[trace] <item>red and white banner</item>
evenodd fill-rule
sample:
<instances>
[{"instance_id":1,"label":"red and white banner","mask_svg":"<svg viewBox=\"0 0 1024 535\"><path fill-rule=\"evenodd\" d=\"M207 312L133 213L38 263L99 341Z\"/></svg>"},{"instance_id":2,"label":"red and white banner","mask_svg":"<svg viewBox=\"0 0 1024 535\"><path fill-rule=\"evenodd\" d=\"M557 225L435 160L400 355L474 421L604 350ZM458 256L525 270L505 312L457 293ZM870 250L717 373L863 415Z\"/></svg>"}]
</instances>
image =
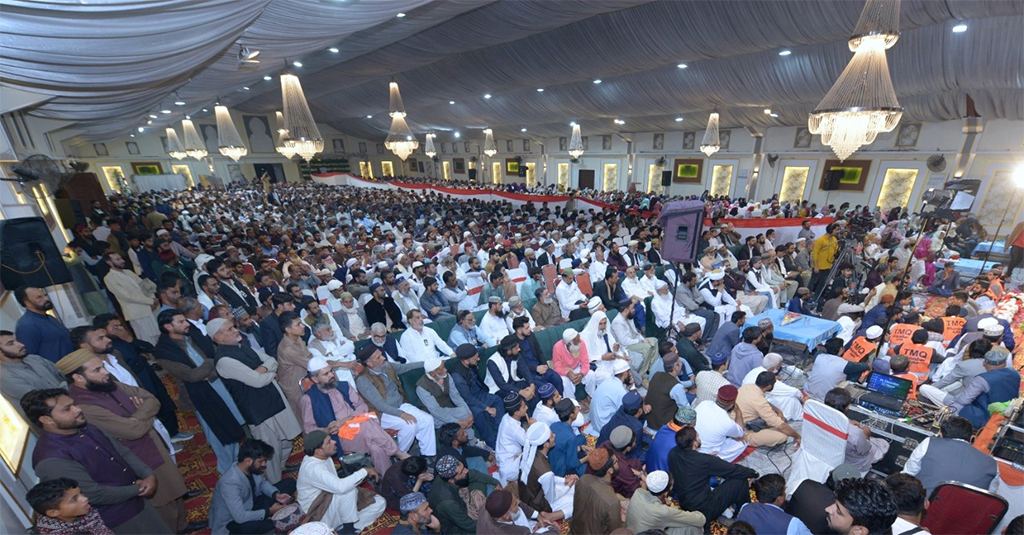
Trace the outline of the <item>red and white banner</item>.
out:
<instances>
[{"instance_id":1,"label":"red and white banner","mask_svg":"<svg viewBox=\"0 0 1024 535\"><path fill-rule=\"evenodd\" d=\"M490 190L453 188L430 184L410 183L396 181L382 182L366 180L347 173L312 174L313 181L320 184L385 189L398 189L410 191L429 191L454 198L466 200L503 201L519 206L529 203L540 204L546 203L553 209L556 205L563 208L570 197L559 195L537 195ZM805 218L767 219L719 219L719 224L729 223L742 237L753 236L764 233L771 228L776 231L774 244L779 245L795 241ZM617 206L582 198L576 198L578 209L601 211L605 209L616 210ZM813 218L811 229L817 237L823 235L827 225L833 222L833 218ZM704 219L705 228L709 228L712 224L710 219Z\"/></svg>"}]
</instances>

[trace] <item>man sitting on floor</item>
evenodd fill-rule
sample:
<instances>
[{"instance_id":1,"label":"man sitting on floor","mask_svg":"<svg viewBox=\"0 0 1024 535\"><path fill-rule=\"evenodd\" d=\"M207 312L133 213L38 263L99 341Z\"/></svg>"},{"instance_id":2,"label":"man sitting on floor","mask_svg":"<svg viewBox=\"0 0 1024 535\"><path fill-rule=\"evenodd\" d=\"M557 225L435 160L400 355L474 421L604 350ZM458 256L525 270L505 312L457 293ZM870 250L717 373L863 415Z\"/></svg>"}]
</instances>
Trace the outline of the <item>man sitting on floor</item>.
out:
<instances>
[{"instance_id":1,"label":"man sitting on floor","mask_svg":"<svg viewBox=\"0 0 1024 535\"><path fill-rule=\"evenodd\" d=\"M337 454L337 443L323 431L316 430L304 435L304 457L300 466L296 482L298 503L307 514L307 521L321 521L341 533L354 534L374 523L387 507L383 497L360 487L366 478L379 478L375 468L367 467L361 468L347 477L339 477L332 458ZM369 502L361 508L359 502ZM360 499L359 494L365 494L366 498ZM370 500L368 492L373 495Z\"/></svg>"},{"instance_id":2,"label":"man sitting on floor","mask_svg":"<svg viewBox=\"0 0 1024 535\"><path fill-rule=\"evenodd\" d=\"M266 533L274 530L274 523L271 519L280 509L293 501L292 494L295 488L295 480L290 478L284 479L275 486L269 483L263 476L268 460L274 456L274 448L265 442L255 439L247 439L240 445L238 462L217 481L209 511L209 522L212 535Z\"/></svg>"}]
</instances>

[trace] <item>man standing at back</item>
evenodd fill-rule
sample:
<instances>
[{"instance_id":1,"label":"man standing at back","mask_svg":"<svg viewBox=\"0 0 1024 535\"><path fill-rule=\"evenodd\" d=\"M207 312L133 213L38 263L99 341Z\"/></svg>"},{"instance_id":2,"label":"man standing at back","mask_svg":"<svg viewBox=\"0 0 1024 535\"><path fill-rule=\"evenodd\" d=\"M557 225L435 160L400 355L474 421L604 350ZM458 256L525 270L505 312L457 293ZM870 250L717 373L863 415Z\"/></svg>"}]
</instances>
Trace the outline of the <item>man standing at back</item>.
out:
<instances>
[{"instance_id":1,"label":"man standing at back","mask_svg":"<svg viewBox=\"0 0 1024 535\"><path fill-rule=\"evenodd\" d=\"M21 287L15 290L15 300L27 310L18 320L15 331L19 341L24 344L28 354L39 355L51 362L56 362L75 349L70 340L69 331L59 319L46 313L54 308L52 301L44 289L33 287Z\"/></svg>"},{"instance_id":2,"label":"man standing at back","mask_svg":"<svg viewBox=\"0 0 1024 535\"><path fill-rule=\"evenodd\" d=\"M150 281L144 281L130 269L126 269L126 264L123 258L118 253L106 253L103 258L111 269L104 278L104 283L109 292L116 297L121 307L123 316L132 326L133 330L139 338L152 344L156 343L160 335L160 331L153 313L160 306L160 302L155 296L155 285Z\"/></svg>"}]
</instances>

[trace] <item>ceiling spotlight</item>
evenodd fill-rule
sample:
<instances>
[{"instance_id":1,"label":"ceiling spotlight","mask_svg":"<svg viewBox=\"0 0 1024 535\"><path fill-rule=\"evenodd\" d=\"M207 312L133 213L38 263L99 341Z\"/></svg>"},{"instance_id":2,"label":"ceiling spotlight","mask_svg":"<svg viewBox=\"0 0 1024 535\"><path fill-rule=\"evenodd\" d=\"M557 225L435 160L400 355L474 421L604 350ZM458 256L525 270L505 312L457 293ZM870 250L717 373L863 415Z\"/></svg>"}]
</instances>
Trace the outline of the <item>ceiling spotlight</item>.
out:
<instances>
[{"instance_id":1,"label":"ceiling spotlight","mask_svg":"<svg viewBox=\"0 0 1024 535\"><path fill-rule=\"evenodd\" d=\"M602 83L602 80L600 79L597 79L593 80L594 85L595 84L599 84Z\"/></svg>"},{"instance_id":2,"label":"ceiling spotlight","mask_svg":"<svg viewBox=\"0 0 1024 535\"><path fill-rule=\"evenodd\" d=\"M527 132L527 128L521 128L521 130L519 131L523 132Z\"/></svg>"},{"instance_id":3,"label":"ceiling spotlight","mask_svg":"<svg viewBox=\"0 0 1024 535\"><path fill-rule=\"evenodd\" d=\"M537 88L536 91L539 92L544 92L544 88Z\"/></svg>"},{"instance_id":4,"label":"ceiling spotlight","mask_svg":"<svg viewBox=\"0 0 1024 535\"><path fill-rule=\"evenodd\" d=\"M677 68L681 69L685 69L688 68L688 65L684 63L679 63L681 64L677 64Z\"/></svg>"},{"instance_id":5,"label":"ceiling spotlight","mask_svg":"<svg viewBox=\"0 0 1024 535\"><path fill-rule=\"evenodd\" d=\"M769 108L766 108L763 110L764 114L771 114L772 112L773 111Z\"/></svg>"},{"instance_id":6,"label":"ceiling spotlight","mask_svg":"<svg viewBox=\"0 0 1024 535\"><path fill-rule=\"evenodd\" d=\"M407 15L405 13L401 12L400 12L396 14L397 19L398 18L403 18Z\"/></svg>"},{"instance_id":7,"label":"ceiling spotlight","mask_svg":"<svg viewBox=\"0 0 1024 535\"><path fill-rule=\"evenodd\" d=\"M266 75L262 78L266 81L271 81L273 79L272 76L268 75Z\"/></svg>"},{"instance_id":8,"label":"ceiling spotlight","mask_svg":"<svg viewBox=\"0 0 1024 535\"><path fill-rule=\"evenodd\" d=\"M492 98L492 95L488 93L484 95L483 98L488 99Z\"/></svg>"},{"instance_id":9,"label":"ceiling spotlight","mask_svg":"<svg viewBox=\"0 0 1024 535\"><path fill-rule=\"evenodd\" d=\"M787 49L783 49L777 54L780 56L788 56L792 54L791 50Z\"/></svg>"},{"instance_id":10,"label":"ceiling spotlight","mask_svg":"<svg viewBox=\"0 0 1024 535\"><path fill-rule=\"evenodd\" d=\"M455 101L454 100L450 100L448 103L451 105L454 105L455 103Z\"/></svg>"},{"instance_id":11,"label":"ceiling spotlight","mask_svg":"<svg viewBox=\"0 0 1024 535\"><path fill-rule=\"evenodd\" d=\"M339 53L339 49L336 47L332 47L328 49L329 52L334 53Z\"/></svg>"},{"instance_id":12,"label":"ceiling spotlight","mask_svg":"<svg viewBox=\"0 0 1024 535\"><path fill-rule=\"evenodd\" d=\"M243 86L242 90L248 91L251 89L247 86Z\"/></svg>"},{"instance_id":13,"label":"ceiling spotlight","mask_svg":"<svg viewBox=\"0 0 1024 535\"><path fill-rule=\"evenodd\" d=\"M293 64L294 67L300 68L304 65L302 63L298 61L294 61Z\"/></svg>"},{"instance_id":14,"label":"ceiling spotlight","mask_svg":"<svg viewBox=\"0 0 1024 535\"><path fill-rule=\"evenodd\" d=\"M170 114L172 113L171 110L165 109L163 110L161 110L160 113L165 114Z\"/></svg>"},{"instance_id":15,"label":"ceiling spotlight","mask_svg":"<svg viewBox=\"0 0 1024 535\"><path fill-rule=\"evenodd\" d=\"M136 137L134 133L129 135L131 136L129 137L133 138Z\"/></svg>"},{"instance_id":16,"label":"ceiling spotlight","mask_svg":"<svg viewBox=\"0 0 1024 535\"><path fill-rule=\"evenodd\" d=\"M150 114L149 117L149 118L154 119L158 118L158 116L154 114Z\"/></svg>"},{"instance_id":17,"label":"ceiling spotlight","mask_svg":"<svg viewBox=\"0 0 1024 535\"><path fill-rule=\"evenodd\" d=\"M459 138L460 137L460 133L457 131L455 132L453 133L455 134L453 134L455 138Z\"/></svg>"},{"instance_id":18,"label":"ceiling spotlight","mask_svg":"<svg viewBox=\"0 0 1024 535\"><path fill-rule=\"evenodd\" d=\"M778 116L778 114L776 113L772 113L768 114L773 118L777 118Z\"/></svg>"},{"instance_id":19,"label":"ceiling spotlight","mask_svg":"<svg viewBox=\"0 0 1024 535\"><path fill-rule=\"evenodd\" d=\"M200 111L204 112L208 112L208 109L206 108L202 108L202 110Z\"/></svg>"},{"instance_id":20,"label":"ceiling spotlight","mask_svg":"<svg viewBox=\"0 0 1024 535\"><path fill-rule=\"evenodd\" d=\"M177 96L177 93L175 93L175 97L176 99L174 103L177 106L184 106L187 104Z\"/></svg>"},{"instance_id":21,"label":"ceiling spotlight","mask_svg":"<svg viewBox=\"0 0 1024 535\"><path fill-rule=\"evenodd\" d=\"M153 120L149 119L151 120L147 120L147 125L151 125L153 122Z\"/></svg>"},{"instance_id":22,"label":"ceiling spotlight","mask_svg":"<svg viewBox=\"0 0 1024 535\"><path fill-rule=\"evenodd\" d=\"M372 119L373 116L371 115L367 115L366 118L368 119Z\"/></svg>"},{"instance_id":23,"label":"ceiling spotlight","mask_svg":"<svg viewBox=\"0 0 1024 535\"><path fill-rule=\"evenodd\" d=\"M676 119L675 117L675 122L681 122L685 119L682 117L677 117Z\"/></svg>"},{"instance_id":24,"label":"ceiling spotlight","mask_svg":"<svg viewBox=\"0 0 1024 535\"><path fill-rule=\"evenodd\" d=\"M967 25L963 23L958 23L958 24L952 27L952 32L955 33L962 33L966 31L967 29Z\"/></svg>"},{"instance_id":25,"label":"ceiling spotlight","mask_svg":"<svg viewBox=\"0 0 1024 535\"><path fill-rule=\"evenodd\" d=\"M570 126L574 127L577 126L577 123L573 121L574 122L570 122L569 125Z\"/></svg>"},{"instance_id":26,"label":"ceiling spotlight","mask_svg":"<svg viewBox=\"0 0 1024 535\"><path fill-rule=\"evenodd\" d=\"M612 121L616 124L620 125L625 124L625 121L620 119L615 119Z\"/></svg>"},{"instance_id":27,"label":"ceiling spotlight","mask_svg":"<svg viewBox=\"0 0 1024 535\"><path fill-rule=\"evenodd\" d=\"M144 127L138 127L137 130L140 133L144 132Z\"/></svg>"},{"instance_id":28,"label":"ceiling spotlight","mask_svg":"<svg viewBox=\"0 0 1024 535\"><path fill-rule=\"evenodd\" d=\"M252 50L245 46L242 46L239 51L237 58L239 64L257 64L261 62L257 58L260 54L260 50Z\"/></svg>"}]
</instances>

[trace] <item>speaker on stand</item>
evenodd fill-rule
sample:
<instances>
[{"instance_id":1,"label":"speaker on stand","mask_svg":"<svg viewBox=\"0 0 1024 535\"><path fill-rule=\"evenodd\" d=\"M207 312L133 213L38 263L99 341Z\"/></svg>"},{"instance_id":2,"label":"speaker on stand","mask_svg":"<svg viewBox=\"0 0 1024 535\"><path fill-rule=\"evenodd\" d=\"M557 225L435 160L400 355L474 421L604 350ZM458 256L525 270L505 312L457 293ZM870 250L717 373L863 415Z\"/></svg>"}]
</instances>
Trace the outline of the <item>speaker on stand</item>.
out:
<instances>
[{"instance_id":1,"label":"speaker on stand","mask_svg":"<svg viewBox=\"0 0 1024 535\"><path fill-rule=\"evenodd\" d=\"M40 217L31 217L0 220L0 282L5 290L13 290L22 286L29 286L43 288L72 282L72 277L54 240L44 219Z\"/></svg>"},{"instance_id":2,"label":"speaker on stand","mask_svg":"<svg viewBox=\"0 0 1024 535\"><path fill-rule=\"evenodd\" d=\"M661 180L661 185L664 187L668 187L671 185L672 177L672 171L662 171Z\"/></svg>"},{"instance_id":3,"label":"speaker on stand","mask_svg":"<svg viewBox=\"0 0 1024 535\"><path fill-rule=\"evenodd\" d=\"M841 170L831 169L825 172L824 182L821 189L827 191L825 203L823 209L827 208L829 205L829 200L831 191L834 191L839 189L841 179L845 176L845 172Z\"/></svg>"}]
</instances>

